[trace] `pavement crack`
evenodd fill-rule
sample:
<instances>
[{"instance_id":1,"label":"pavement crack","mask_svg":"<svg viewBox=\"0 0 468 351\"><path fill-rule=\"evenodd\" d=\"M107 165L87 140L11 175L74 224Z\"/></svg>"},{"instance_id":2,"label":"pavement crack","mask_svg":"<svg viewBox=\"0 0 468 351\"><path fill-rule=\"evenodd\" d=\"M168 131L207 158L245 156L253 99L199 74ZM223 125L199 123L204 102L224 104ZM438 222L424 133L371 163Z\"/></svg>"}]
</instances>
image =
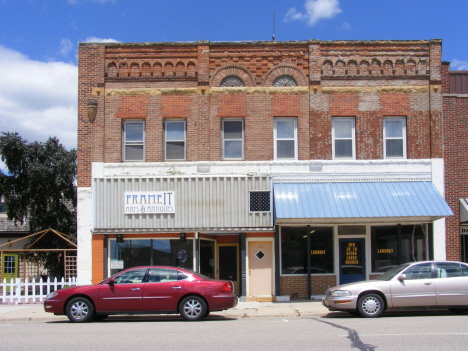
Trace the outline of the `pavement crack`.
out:
<instances>
[{"instance_id":1,"label":"pavement crack","mask_svg":"<svg viewBox=\"0 0 468 351\"><path fill-rule=\"evenodd\" d=\"M333 323L314 318L312 318L318 322L330 325L336 328L342 329L347 331L349 333L348 334L347 338L351 340L351 346L358 349L362 351L372 351L374 350L378 347L373 345L368 344L364 344L360 338L358 333L356 330L349 328Z\"/></svg>"}]
</instances>

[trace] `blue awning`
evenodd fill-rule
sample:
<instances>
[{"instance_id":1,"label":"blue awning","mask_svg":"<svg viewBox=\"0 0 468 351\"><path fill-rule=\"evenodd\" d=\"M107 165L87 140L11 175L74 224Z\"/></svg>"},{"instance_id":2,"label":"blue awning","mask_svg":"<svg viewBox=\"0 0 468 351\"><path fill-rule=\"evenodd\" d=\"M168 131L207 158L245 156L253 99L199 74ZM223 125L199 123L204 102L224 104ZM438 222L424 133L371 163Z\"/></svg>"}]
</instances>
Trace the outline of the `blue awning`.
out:
<instances>
[{"instance_id":1,"label":"blue awning","mask_svg":"<svg viewBox=\"0 0 468 351\"><path fill-rule=\"evenodd\" d=\"M405 218L409 220L407 217L429 220L436 220L453 214L449 206L431 182L371 182L367 183L274 183L274 222L280 219L363 219Z\"/></svg>"}]
</instances>

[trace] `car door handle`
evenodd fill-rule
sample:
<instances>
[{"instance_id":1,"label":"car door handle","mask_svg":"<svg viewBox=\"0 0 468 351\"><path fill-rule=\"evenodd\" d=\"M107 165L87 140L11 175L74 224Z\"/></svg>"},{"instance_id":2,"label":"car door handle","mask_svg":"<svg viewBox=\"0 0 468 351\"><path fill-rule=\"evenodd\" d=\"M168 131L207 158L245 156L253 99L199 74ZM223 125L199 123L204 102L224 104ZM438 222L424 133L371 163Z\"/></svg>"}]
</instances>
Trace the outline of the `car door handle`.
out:
<instances>
[{"instance_id":1,"label":"car door handle","mask_svg":"<svg viewBox=\"0 0 468 351\"><path fill-rule=\"evenodd\" d=\"M423 283L426 285L432 285L432 282L425 282L427 283Z\"/></svg>"},{"instance_id":2,"label":"car door handle","mask_svg":"<svg viewBox=\"0 0 468 351\"><path fill-rule=\"evenodd\" d=\"M141 289L139 288L131 288L131 291L138 291Z\"/></svg>"},{"instance_id":3,"label":"car door handle","mask_svg":"<svg viewBox=\"0 0 468 351\"><path fill-rule=\"evenodd\" d=\"M172 287L172 289L181 289L181 287L179 286L176 286Z\"/></svg>"}]
</instances>

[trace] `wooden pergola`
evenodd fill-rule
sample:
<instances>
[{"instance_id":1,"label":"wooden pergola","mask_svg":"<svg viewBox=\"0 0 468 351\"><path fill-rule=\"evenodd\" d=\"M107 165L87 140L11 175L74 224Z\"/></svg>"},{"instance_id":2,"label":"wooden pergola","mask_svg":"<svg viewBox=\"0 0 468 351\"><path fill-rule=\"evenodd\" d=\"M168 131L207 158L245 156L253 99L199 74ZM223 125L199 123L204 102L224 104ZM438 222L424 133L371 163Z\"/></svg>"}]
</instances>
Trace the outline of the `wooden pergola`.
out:
<instances>
[{"instance_id":1,"label":"wooden pergola","mask_svg":"<svg viewBox=\"0 0 468 351\"><path fill-rule=\"evenodd\" d=\"M45 230L35 233L29 235L4 244L0 245L0 266L4 263L3 256L5 254L23 253L52 252L63 252L65 267L64 273L66 278L76 276L76 259L77 245L70 240L76 241L76 238L50 228ZM37 249L32 247L43 238L47 233L53 233L73 247L69 249L60 249L53 248ZM31 238L36 236L40 236L36 240L25 249L2 249L6 246L10 246L12 243ZM0 271L0 281L3 280L3 268ZM26 260L23 260L23 264L26 265ZM22 272L26 271L25 266Z\"/></svg>"}]
</instances>

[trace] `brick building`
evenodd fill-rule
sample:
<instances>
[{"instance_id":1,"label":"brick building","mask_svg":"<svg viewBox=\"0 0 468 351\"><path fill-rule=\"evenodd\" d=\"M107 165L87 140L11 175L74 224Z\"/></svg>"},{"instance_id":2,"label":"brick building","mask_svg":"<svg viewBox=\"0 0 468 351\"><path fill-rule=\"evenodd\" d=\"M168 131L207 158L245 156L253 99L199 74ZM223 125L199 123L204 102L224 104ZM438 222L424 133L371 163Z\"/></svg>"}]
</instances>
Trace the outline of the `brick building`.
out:
<instances>
[{"instance_id":1,"label":"brick building","mask_svg":"<svg viewBox=\"0 0 468 351\"><path fill-rule=\"evenodd\" d=\"M466 181L465 173L468 169L468 162L465 152L468 141L468 71L450 71L450 65L447 61L442 63L442 82L444 117L444 142L445 178L446 199L453 211L455 216L448 217L446 227L446 243L447 259L456 260L461 260L468 263L468 239L465 234L468 234L468 185Z\"/></svg>"},{"instance_id":2,"label":"brick building","mask_svg":"<svg viewBox=\"0 0 468 351\"><path fill-rule=\"evenodd\" d=\"M209 276L233 280L238 294L251 299L274 299L279 296L304 298L309 294L323 294L328 286L372 277L399 263L414 260L445 259L445 217L452 214L444 199L444 171L442 130L441 41L309 41L287 42L107 43L81 43L79 49L78 149L78 279L81 283L98 281L123 269L138 265L159 264L190 268Z\"/></svg>"}]
</instances>

